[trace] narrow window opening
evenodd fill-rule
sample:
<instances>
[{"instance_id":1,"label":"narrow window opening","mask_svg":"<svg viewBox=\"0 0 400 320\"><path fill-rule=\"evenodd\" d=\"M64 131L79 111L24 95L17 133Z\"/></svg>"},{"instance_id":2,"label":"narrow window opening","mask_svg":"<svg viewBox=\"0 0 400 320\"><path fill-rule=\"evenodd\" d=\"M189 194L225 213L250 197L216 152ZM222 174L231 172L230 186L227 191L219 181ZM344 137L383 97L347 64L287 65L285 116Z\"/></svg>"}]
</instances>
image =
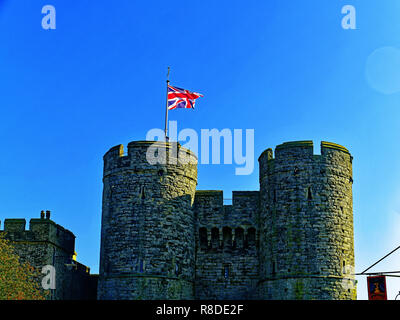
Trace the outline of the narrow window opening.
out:
<instances>
[{"instance_id":1,"label":"narrow window opening","mask_svg":"<svg viewBox=\"0 0 400 320\"><path fill-rule=\"evenodd\" d=\"M256 229L254 228L249 228L247 232L247 242L248 246L254 246L256 241Z\"/></svg>"},{"instance_id":2,"label":"narrow window opening","mask_svg":"<svg viewBox=\"0 0 400 320\"><path fill-rule=\"evenodd\" d=\"M180 268L178 263L176 263L175 266L175 274L177 277L180 273Z\"/></svg>"},{"instance_id":3,"label":"narrow window opening","mask_svg":"<svg viewBox=\"0 0 400 320\"><path fill-rule=\"evenodd\" d=\"M244 244L244 232L242 228L236 228L235 231L235 243L237 248L243 248Z\"/></svg>"},{"instance_id":4,"label":"narrow window opening","mask_svg":"<svg viewBox=\"0 0 400 320\"><path fill-rule=\"evenodd\" d=\"M342 274L346 274L346 262L344 259L342 262Z\"/></svg>"},{"instance_id":5,"label":"narrow window opening","mask_svg":"<svg viewBox=\"0 0 400 320\"><path fill-rule=\"evenodd\" d=\"M143 186L142 185L140 193L140 197L141 199L145 199L145 187Z\"/></svg>"},{"instance_id":6,"label":"narrow window opening","mask_svg":"<svg viewBox=\"0 0 400 320\"><path fill-rule=\"evenodd\" d=\"M205 247L206 249L208 245L207 234L207 229L203 227L199 229L199 233L200 247L204 249Z\"/></svg>"},{"instance_id":7,"label":"narrow window opening","mask_svg":"<svg viewBox=\"0 0 400 320\"><path fill-rule=\"evenodd\" d=\"M232 232L231 228L227 227L224 227L223 230L223 243L224 247L230 247L232 244Z\"/></svg>"},{"instance_id":8,"label":"narrow window opening","mask_svg":"<svg viewBox=\"0 0 400 320\"><path fill-rule=\"evenodd\" d=\"M139 272L142 273L144 272L144 262L141 258L139 261Z\"/></svg>"},{"instance_id":9,"label":"narrow window opening","mask_svg":"<svg viewBox=\"0 0 400 320\"><path fill-rule=\"evenodd\" d=\"M225 279L229 279L230 275L230 269L229 265L225 265L224 268L224 277Z\"/></svg>"},{"instance_id":10,"label":"narrow window opening","mask_svg":"<svg viewBox=\"0 0 400 320\"><path fill-rule=\"evenodd\" d=\"M312 194L311 189L309 186L307 194L307 198L308 200L312 200Z\"/></svg>"},{"instance_id":11,"label":"narrow window opening","mask_svg":"<svg viewBox=\"0 0 400 320\"><path fill-rule=\"evenodd\" d=\"M218 248L219 246L219 229L217 228L213 228L211 231L211 240L212 248Z\"/></svg>"}]
</instances>

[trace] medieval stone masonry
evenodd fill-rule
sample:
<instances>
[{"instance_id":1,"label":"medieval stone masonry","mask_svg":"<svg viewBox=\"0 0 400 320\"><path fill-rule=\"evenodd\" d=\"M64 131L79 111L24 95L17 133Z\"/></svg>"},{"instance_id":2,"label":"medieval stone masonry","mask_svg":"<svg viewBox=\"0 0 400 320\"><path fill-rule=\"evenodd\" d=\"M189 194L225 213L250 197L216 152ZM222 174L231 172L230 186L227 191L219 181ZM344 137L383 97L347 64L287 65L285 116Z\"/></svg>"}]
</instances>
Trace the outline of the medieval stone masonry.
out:
<instances>
[{"instance_id":1,"label":"medieval stone masonry","mask_svg":"<svg viewBox=\"0 0 400 320\"><path fill-rule=\"evenodd\" d=\"M79 300L96 299L97 285L98 275L91 275L89 268L76 261L75 256L75 235L70 231L65 229L50 219L50 211L42 211L39 219L31 219L29 223L29 229L26 230L26 219L5 219L4 224L4 230L0 230L0 233L5 233L6 238L12 242L15 248L15 252L20 258L21 262L27 262L41 272L45 266L53 266L55 270L55 283L51 287L48 298L52 300ZM37 280L40 284L44 278L40 277Z\"/></svg>"},{"instance_id":2,"label":"medieval stone masonry","mask_svg":"<svg viewBox=\"0 0 400 320\"><path fill-rule=\"evenodd\" d=\"M347 149L334 143L321 142L321 155L314 155L312 141L287 142L276 147L274 157L272 149L264 150L259 159L260 191L233 191L232 205L223 205L223 191L196 191L197 179L197 157L177 143L157 142L161 154L153 155L166 161L150 165L147 157L149 148L154 142L136 141L129 144L126 156L122 144L112 148L104 155L103 205L98 299L355 299L354 260L352 195L352 157Z\"/></svg>"},{"instance_id":3,"label":"medieval stone masonry","mask_svg":"<svg viewBox=\"0 0 400 320\"><path fill-rule=\"evenodd\" d=\"M51 291L50 299L162 299L357 299L354 272L353 214L352 205L352 157L347 149L334 143L321 142L321 155L315 155L312 141L287 142L276 147L275 154L268 148L259 156L259 191L234 191L232 197L232 205L223 205L223 191L197 190L197 158L192 152L175 143L135 141L128 144L127 155L122 145L111 148L104 156L103 205L101 228L100 275L90 275L89 269L74 259L75 235L49 219L51 213L42 211L40 219L31 219L28 231L25 219L5 219L3 232L13 243L22 260L38 268L52 264L56 269L56 289Z\"/></svg>"}]
</instances>

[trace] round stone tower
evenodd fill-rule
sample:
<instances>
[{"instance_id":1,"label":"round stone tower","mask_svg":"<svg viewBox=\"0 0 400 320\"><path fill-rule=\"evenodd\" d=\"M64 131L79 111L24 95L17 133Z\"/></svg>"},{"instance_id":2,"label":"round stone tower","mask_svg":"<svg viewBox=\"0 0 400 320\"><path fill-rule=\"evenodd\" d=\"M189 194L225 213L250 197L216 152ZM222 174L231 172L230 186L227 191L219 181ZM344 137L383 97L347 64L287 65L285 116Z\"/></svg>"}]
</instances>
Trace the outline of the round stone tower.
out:
<instances>
[{"instance_id":1,"label":"round stone tower","mask_svg":"<svg viewBox=\"0 0 400 320\"><path fill-rule=\"evenodd\" d=\"M276 147L274 159L271 149L264 151L259 158L260 170L260 221L261 225L260 236L260 296L266 299L356 299L356 288L354 278L354 256L352 194L352 157L347 149L339 145L326 142L321 142L321 155L313 155L313 141L288 142Z\"/></svg>"},{"instance_id":2,"label":"round stone tower","mask_svg":"<svg viewBox=\"0 0 400 320\"><path fill-rule=\"evenodd\" d=\"M176 143L141 141L128 143L128 153L124 155L122 144L112 148L104 155L103 201L99 282L98 299L193 299L193 282L195 261L194 214L192 208L197 182L197 158L193 153Z\"/></svg>"}]
</instances>

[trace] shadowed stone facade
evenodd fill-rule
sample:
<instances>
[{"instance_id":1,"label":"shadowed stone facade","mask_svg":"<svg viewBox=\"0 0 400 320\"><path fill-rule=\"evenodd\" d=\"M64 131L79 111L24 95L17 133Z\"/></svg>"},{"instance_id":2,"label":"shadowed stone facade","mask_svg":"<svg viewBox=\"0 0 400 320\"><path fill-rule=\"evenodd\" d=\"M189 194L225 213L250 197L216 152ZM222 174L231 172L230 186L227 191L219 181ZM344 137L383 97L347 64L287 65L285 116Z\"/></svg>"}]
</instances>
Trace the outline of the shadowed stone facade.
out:
<instances>
[{"instance_id":1,"label":"shadowed stone facade","mask_svg":"<svg viewBox=\"0 0 400 320\"><path fill-rule=\"evenodd\" d=\"M275 158L271 149L264 151L259 158L260 170L260 191L233 191L232 205L223 205L223 191L196 191L197 179L197 159L194 154L175 143L156 142L158 151L150 155L166 162L153 164L149 163L149 147L155 142L137 141L128 144L128 152L124 154L122 145L111 148L104 156L103 205L98 299L356 299L356 286L347 285L354 282L354 259L352 193L352 157L347 149L337 144L321 142L321 155L314 155L312 140L286 143L275 147Z\"/></svg>"},{"instance_id":2,"label":"shadowed stone facade","mask_svg":"<svg viewBox=\"0 0 400 320\"><path fill-rule=\"evenodd\" d=\"M197 254L196 263L196 282L195 299L253 299L258 298L257 287L259 276L259 236L257 232L259 217L259 191L239 191L233 192L232 205L223 205L223 191L196 191L194 210L197 216L196 227L196 250Z\"/></svg>"}]
</instances>

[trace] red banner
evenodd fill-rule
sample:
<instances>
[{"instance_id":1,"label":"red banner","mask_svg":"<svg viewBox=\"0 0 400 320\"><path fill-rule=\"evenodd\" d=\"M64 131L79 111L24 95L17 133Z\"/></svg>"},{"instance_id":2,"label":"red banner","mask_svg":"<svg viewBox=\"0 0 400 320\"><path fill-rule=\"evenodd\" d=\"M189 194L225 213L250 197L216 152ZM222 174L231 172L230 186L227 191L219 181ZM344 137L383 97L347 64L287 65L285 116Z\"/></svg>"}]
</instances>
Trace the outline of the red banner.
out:
<instances>
[{"instance_id":1,"label":"red banner","mask_svg":"<svg viewBox=\"0 0 400 320\"><path fill-rule=\"evenodd\" d=\"M368 296L369 300L387 300L387 295L386 280L385 276L369 276L368 278L367 276L368 292Z\"/></svg>"}]
</instances>

